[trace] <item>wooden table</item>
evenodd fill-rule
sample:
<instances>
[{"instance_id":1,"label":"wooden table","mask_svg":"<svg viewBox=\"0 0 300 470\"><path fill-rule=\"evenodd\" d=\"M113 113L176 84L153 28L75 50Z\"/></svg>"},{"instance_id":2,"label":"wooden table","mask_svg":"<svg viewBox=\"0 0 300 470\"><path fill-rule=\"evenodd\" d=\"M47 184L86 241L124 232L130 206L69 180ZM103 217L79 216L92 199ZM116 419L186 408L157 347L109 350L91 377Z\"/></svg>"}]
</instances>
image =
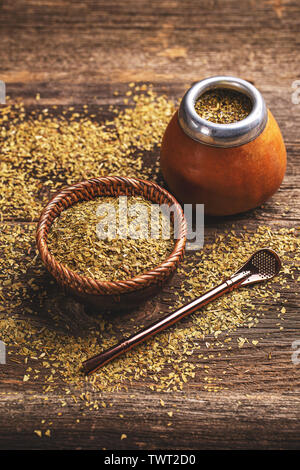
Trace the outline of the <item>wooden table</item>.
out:
<instances>
[{"instance_id":1,"label":"wooden table","mask_svg":"<svg viewBox=\"0 0 300 470\"><path fill-rule=\"evenodd\" d=\"M250 80L260 89L279 123L287 146L288 164L286 176L280 190L264 208L206 226L206 236L209 241L233 221L238 229L246 224L254 231L260 223L276 223L289 228L299 224L300 204L299 194L300 106L292 103L292 83L299 78L300 6L296 0L243 1L233 0L140 1L126 0L71 2L63 0L25 2L21 0L10 2L3 0L0 5L0 79L6 82L8 95L15 99L21 96L26 106L35 107L37 91L41 94L41 105L78 105L86 103L101 105L104 114L111 104L122 107L128 82L152 83L156 92L179 99L192 82L211 75L230 74ZM198 388L196 380L181 391L168 394L152 391L137 381L125 391L103 393L104 401L113 405L83 416L83 403L69 403L61 419L57 418L59 391L50 395L46 403L40 392L43 383L23 384L24 367L11 361L6 366L0 365L0 448L70 449L74 448L93 449L294 449L300 447L300 409L299 366L291 361L291 343L299 338L299 301L295 282L284 295L287 312L283 331L276 327L277 310L271 301L267 318L249 332L242 328L234 332L235 338L248 334L251 340L260 339L259 345L244 354L237 346L228 356L214 362L215 373L221 375L224 367L232 371L224 378L224 389L216 393ZM53 420L51 438L40 438L34 433L42 419ZM149 323L152 318L149 311L136 311L136 322L149 315ZM167 413L173 406L177 410L169 427ZM291 209L283 219L282 209L287 204ZM121 433L126 433L127 439L120 439ZM158 303L156 313L163 306Z\"/></svg>"}]
</instances>

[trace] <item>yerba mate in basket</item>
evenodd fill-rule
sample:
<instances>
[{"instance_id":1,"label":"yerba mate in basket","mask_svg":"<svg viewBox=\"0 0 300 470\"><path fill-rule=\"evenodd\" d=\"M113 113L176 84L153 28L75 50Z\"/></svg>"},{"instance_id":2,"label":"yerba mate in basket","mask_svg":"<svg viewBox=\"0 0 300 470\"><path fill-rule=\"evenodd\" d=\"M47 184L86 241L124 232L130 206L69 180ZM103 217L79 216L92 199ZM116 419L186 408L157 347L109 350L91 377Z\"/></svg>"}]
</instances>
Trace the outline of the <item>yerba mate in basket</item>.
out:
<instances>
[{"instance_id":1,"label":"yerba mate in basket","mask_svg":"<svg viewBox=\"0 0 300 470\"><path fill-rule=\"evenodd\" d=\"M56 260L81 275L104 281L112 281L125 280L136 276L152 269L161 263L171 254L174 244L174 237L173 228L169 217L161 211L157 213L153 209L160 208L141 196L131 196L109 197L105 196L86 201L81 201L61 213L54 221L48 236L48 248Z\"/></svg>"},{"instance_id":2,"label":"yerba mate in basket","mask_svg":"<svg viewBox=\"0 0 300 470\"><path fill-rule=\"evenodd\" d=\"M154 183L132 178L116 177L102 177L88 180L63 189L47 205L41 215L37 230L37 245L42 259L48 269L61 286L81 300L93 303L103 308L129 308L153 294L168 280L175 271L184 253L186 241L186 224L182 208L170 193ZM87 220L96 208L92 205L101 205L101 199L106 200L126 196L129 200L142 199L157 205L167 205L173 209L176 220L176 240L152 239L144 240L141 246L140 240L128 239L101 240ZM159 242L159 249L154 253L151 244L156 247ZM105 250L105 255L97 257L101 250ZM136 250L144 250L139 258ZM97 214L91 225L99 220ZM81 211L84 206L88 207L88 211ZM77 224L78 234L71 232L76 230ZM125 249L121 250L121 243Z\"/></svg>"},{"instance_id":3,"label":"yerba mate in basket","mask_svg":"<svg viewBox=\"0 0 300 470\"><path fill-rule=\"evenodd\" d=\"M260 92L250 83L235 77L217 76L200 81L193 85L183 97L179 109L173 116L165 132L162 142L160 164L163 175L171 191L180 202L204 204L206 215L229 215L245 211L259 206L271 196L280 186L286 169L286 151L280 130L271 112L267 110L265 102Z\"/></svg>"}]
</instances>

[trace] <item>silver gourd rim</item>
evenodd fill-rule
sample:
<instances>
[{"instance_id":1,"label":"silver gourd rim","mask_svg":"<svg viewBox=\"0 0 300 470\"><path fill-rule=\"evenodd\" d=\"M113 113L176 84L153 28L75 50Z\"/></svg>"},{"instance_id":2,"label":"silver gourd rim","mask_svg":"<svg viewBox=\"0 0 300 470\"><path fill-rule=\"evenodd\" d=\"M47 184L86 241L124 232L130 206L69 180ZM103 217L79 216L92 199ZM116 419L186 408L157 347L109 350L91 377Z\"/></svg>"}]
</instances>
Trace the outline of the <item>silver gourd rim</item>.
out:
<instances>
[{"instance_id":1,"label":"silver gourd rim","mask_svg":"<svg viewBox=\"0 0 300 470\"><path fill-rule=\"evenodd\" d=\"M268 116L266 105L261 93L249 82L241 79L230 76L215 76L200 81L194 84L185 94L180 104L178 115L179 124L183 131L190 137L196 141L211 146L227 148L241 146L257 138L262 132L267 124ZM219 124L208 121L200 117L195 109L195 102L206 91L217 88L230 89L244 94L248 96L252 103L252 109L249 115L244 119L235 123L229 124Z\"/></svg>"}]
</instances>

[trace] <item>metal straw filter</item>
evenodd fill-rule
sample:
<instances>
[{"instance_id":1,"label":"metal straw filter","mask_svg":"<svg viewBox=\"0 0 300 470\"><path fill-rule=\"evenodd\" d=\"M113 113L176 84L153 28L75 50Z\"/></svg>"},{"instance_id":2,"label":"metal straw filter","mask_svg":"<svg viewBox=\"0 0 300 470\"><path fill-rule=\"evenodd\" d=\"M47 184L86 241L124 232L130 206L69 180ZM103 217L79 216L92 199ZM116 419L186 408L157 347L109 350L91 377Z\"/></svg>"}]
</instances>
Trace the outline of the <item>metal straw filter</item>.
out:
<instances>
[{"instance_id":1,"label":"metal straw filter","mask_svg":"<svg viewBox=\"0 0 300 470\"><path fill-rule=\"evenodd\" d=\"M227 292L231 291L242 286L246 286L266 281L274 277L280 271L281 265L279 256L272 249L266 248L254 253L243 266L228 279L216 287L212 289L200 297L189 303L149 326L111 348L83 362L83 368L86 374L89 375L96 371L101 367L120 355L159 332L165 329L179 320Z\"/></svg>"}]
</instances>

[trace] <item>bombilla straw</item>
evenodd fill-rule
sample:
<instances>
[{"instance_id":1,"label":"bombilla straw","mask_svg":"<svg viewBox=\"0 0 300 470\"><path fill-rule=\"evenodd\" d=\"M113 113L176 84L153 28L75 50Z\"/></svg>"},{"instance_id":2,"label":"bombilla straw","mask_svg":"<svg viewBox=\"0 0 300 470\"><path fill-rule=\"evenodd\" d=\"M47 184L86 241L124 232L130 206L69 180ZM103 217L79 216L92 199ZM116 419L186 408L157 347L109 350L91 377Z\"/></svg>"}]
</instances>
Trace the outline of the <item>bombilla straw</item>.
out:
<instances>
[{"instance_id":1,"label":"bombilla straw","mask_svg":"<svg viewBox=\"0 0 300 470\"><path fill-rule=\"evenodd\" d=\"M279 271L281 267L281 263L277 253L267 247L254 253L242 267L228 279L204 294L200 297L185 305L160 320L141 330L127 339L103 352L92 357L83 362L82 366L86 375L90 375L109 362L139 344L170 326L220 296L237 288L265 281L274 277Z\"/></svg>"}]
</instances>

